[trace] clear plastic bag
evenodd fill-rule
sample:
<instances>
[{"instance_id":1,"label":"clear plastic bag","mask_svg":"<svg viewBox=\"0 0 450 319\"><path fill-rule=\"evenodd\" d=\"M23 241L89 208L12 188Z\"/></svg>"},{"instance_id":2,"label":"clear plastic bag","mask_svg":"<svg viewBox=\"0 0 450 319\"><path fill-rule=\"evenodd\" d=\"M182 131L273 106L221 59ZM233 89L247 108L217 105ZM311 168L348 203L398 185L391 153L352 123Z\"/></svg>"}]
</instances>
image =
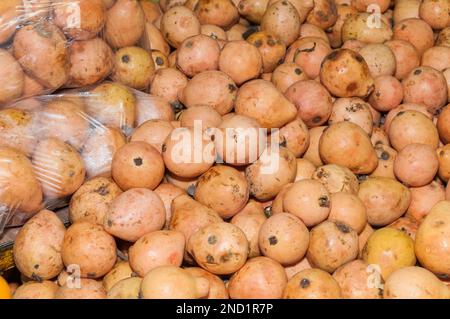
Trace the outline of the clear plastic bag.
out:
<instances>
[{"instance_id":1,"label":"clear plastic bag","mask_svg":"<svg viewBox=\"0 0 450 319\"><path fill-rule=\"evenodd\" d=\"M128 137L136 127L148 120L157 119L169 121L174 120L174 113L170 104L162 98L150 95L113 82L104 82L98 85L79 90L64 91L59 94L39 96L20 100L0 109L0 235L5 227L20 225L44 207L52 210L65 206L71 196L85 180L97 176L110 176L112 158L116 150L127 142Z\"/></svg>"},{"instance_id":2,"label":"clear plastic bag","mask_svg":"<svg viewBox=\"0 0 450 319\"><path fill-rule=\"evenodd\" d=\"M137 46L143 42L147 51L151 50L148 39L161 34L153 29L150 36L145 31L146 20L143 6L139 0L0 0L0 107L21 98L49 94L61 88L79 88L100 83L113 73L115 50L129 46Z\"/></svg>"}]
</instances>

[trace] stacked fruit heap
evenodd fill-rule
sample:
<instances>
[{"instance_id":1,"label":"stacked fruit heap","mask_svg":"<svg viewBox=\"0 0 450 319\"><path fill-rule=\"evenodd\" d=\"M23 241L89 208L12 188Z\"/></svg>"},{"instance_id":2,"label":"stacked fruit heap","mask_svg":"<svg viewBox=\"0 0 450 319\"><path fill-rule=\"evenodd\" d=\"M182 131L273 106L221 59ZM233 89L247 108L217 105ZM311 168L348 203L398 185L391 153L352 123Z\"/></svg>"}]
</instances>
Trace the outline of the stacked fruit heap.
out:
<instances>
[{"instance_id":1,"label":"stacked fruit heap","mask_svg":"<svg viewBox=\"0 0 450 319\"><path fill-rule=\"evenodd\" d=\"M450 77L450 1L444 0L162 0L158 3L141 0L1 0L0 9L0 97L0 224L27 221L15 238L14 258L22 284L0 282L0 290L19 298L450 298ZM70 226L66 229L58 217L50 210L69 199Z\"/></svg>"}]
</instances>

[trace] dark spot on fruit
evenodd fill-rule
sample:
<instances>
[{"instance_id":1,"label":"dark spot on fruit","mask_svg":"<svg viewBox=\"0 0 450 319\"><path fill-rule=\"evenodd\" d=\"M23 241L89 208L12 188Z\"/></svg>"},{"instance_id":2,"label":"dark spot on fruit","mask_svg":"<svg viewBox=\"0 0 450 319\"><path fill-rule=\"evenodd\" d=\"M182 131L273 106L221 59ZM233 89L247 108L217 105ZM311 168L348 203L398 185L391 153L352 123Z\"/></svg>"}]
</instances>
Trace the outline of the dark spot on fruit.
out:
<instances>
[{"instance_id":1,"label":"dark spot on fruit","mask_svg":"<svg viewBox=\"0 0 450 319\"><path fill-rule=\"evenodd\" d=\"M217 243L217 237L214 235L212 235L208 237L208 243L211 245L213 245Z\"/></svg>"},{"instance_id":2,"label":"dark spot on fruit","mask_svg":"<svg viewBox=\"0 0 450 319\"><path fill-rule=\"evenodd\" d=\"M322 119L320 116L315 116L317 117L314 117L312 121L314 122L312 123L316 123L316 124L320 122Z\"/></svg>"},{"instance_id":3,"label":"dark spot on fruit","mask_svg":"<svg viewBox=\"0 0 450 319\"><path fill-rule=\"evenodd\" d=\"M108 227L112 227L113 223L112 220L109 220L107 221Z\"/></svg>"},{"instance_id":4,"label":"dark spot on fruit","mask_svg":"<svg viewBox=\"0 0 450 319\"><path fill-rule=\"evenodd\" d=\"M422 70L421 69L417 69L414 71L414 75L418 75L422 73Z\"/></svg>"},{"instance_id":5,"label":"dark spot on fruit","mask_svg":"<svg viewBox=\"0 0 450 319\"><path fill-rule=\"evenodd\" d=\"M324 12L319 10L317 13L317 15L320 19L324 21L328 21L329 17L328 14L324 13Z\"/></svg>"},{"instance_id":6,"label":"dark spot on fruit","mask_svg":"<svg viewBox=\"0 0 450 319\"><path fill-rule=\"evenodd\" d=\"M326 208L330 207L330 202L328 196L324 195L325 196L321 196L318 201L319 202L319 206L322 207L328 207Z\"/></svg>"},{"instance_id":7,"label":"dark spot on fruit","mask_svg":"<svg viewBox=\"0 0 450 319\"><path fill-rule=\"evenodd\" d=\"M193 46L193 42L191 41L187 41L185 45L187 48L191 48Z\"/></svg>"},{"instance_id":8,"label":"dark spot on fruit","mask_svg":"<svg viewBox=\"0 0 450 319\"><path fill-rule=\"evenodd\" d=\"M31 280L32 278L33 280L41 283L42 281L43 283L43 279L39 276L33 272L31 276Z\"/></svg>"},{"instance_id":9,"label":"dark spot on fruit","mask_svg":"<svg viewBox=\"0 0 450 319\"><path fill-rule=\"evenodd\" d=\"M230 83L229 85L228 83L228 88L230 92L231 93L235 92L237 89L236 85Z\"/></svg>"},{"instance_id":10,"label":"dark spot on fruit","mask_svg":"<svg viewBox=\"0 0 450 319\"><path fill-rule=\"evenodd\" d=\"M375 93L376 97L380 97L381 95L382 94L378 91Z\"/></svg>"},{"instance_id":11,"label":"dark spot on fruit","mask_svg":"<svg viewBox=\"0 0 450 319\"><path fill-rule=\"evenodd\" d=\"M339 53L339 51L334 51L330 53L326 58L326 59L330 60L334 60L338 57Z\"/></svg>"},{"instance_id":12,"label":"dark spot on fruit","mask_svg":"<svg viewBox=\"0 0 450 319\"><path fill-rule=\"evenodd\" d=\"M34 267L34 269L39 269L39 264L35 264Z\"/></svg>"},{"instance_id":13,"label":"dark spot on fruit","mask_svg":"<svg viewBox=\"0 0 450 319\"><path fill-rule=\"evenodd\" d=\"M300 68L296 68L294 71L297 75L301 75L302 74L302 70Z\"/></svg>"},{"instance_id":14,"label":"dark spot on fruit","mask_svg":"<svg viewBox=\"0 0 450 319\"><path fill-rule=\"evenodd\" d=\"M368 175L362 174L358 175L357 176L358 181L362 182L368 179Z\"/></svg>"},{"instance_id":15,"label":"dark spot on fruit","mask_svg":"<svg viewBox=\"0 0 450 319\"><path fill-rule=\"evenodd\" d=\"M249 26L246 31L242 34L242 37L246 40L248 37L254 33L258 32L258 26Z\"/></svg>"},{"instance_id":16,"label":"dark spot on fruit","mask_svg":"<svg viewBox=\"0 0 450 319\"><path fill-rule=\"evenodd\" d=\"M99 194L99 195L104 196L108 194L109 194L109 192L107 188L107 186L103 185L101 186L93 192L95 192Z\"/></svg>"},{"instance_id":17,"label":"dark spot on fruit","mask_svg":"<svg viewBox=\"0 0 450 319\"><path fill-rule=\"evenodd\" d=\"M273 46L277 43L276 42L273 38L269 38L267 41L267 43L269 46Z\"/></svg>"},{"instance_id":18,"label":"dark spot on fruit","mask_svg":"<svg viewBox=\"0 0 450 319\"><path fill-rule=\"evenodd\" d=\"M160 66L163 65L164 61L161 57L157 57L155 60L156 64Z\"/></svg>"},{"instance_id":19,"label":"dark spot on fruit","mask_svg":"<svg viewBox=\"0 0 450 319\"><path fill-rule=\"evenodd\" d=\"M199 1L195 4L194 9L194 11L197 11L200 3L200 1Z\"/></svg>"},{"instance_id":20,"label":"dark spot on fruit","mask_svg":"<svg viewBox=\"0 0 450 319\"><path fill-rule=\"evenodd\" d=\"M166 144L163 144L162 147L162 152L164 153L167 149L167 148Z\"/></svg>"},{"instance_id":21,"label":"dark spot on fruit","mask_svg":"<svg viewBox=\"0 0 450 319\"><path fill-rule=\"evenodd\" d=\"M123 55L121 59L123 63L128 63L130 62L130 58L129 55Z\"/></svg>"},{"instance_id":22,"label":"dark spot on fruit","mask_svg":"<svg viewBox=\"0 0 450 319\"><path fill-rule=\"evenodd\" d=\"M316 174L316 175L319 179L323 177L325 175L325 171L324 173L323 169L319 169Z\"/></svg>"},{"instance_id":23,"label":"dark spot on fruit","mask_svg":"<svg viewBox=\"0 0 450 319\"><path fill-rule=\"evenodd\" d=\"M174 113L178 113L182 110L184 109L183 104L178 101L175 101L170 103L172 108L174 112Z\"/></svg>"},{"instance_id":24,"label":"dark spot on fruit","mask_svg":"<svg viewBox=\"0 0 450 319\"><path fill-rule=\"evenodd\" d=\"M401 30L407 29L405 28L408 27L404 24L401 25Z\"/></svg>"},{"instance_id":25,"label":"dark spot on fruit","mask_svg":"<svg viewBox=\"0 0 450 319\"><path fill-rule=\"evenodd\" d=\"M306 278L302 278L300 282L300 287L304 289L309 287L310 285L310 280Z\"/></svg>"},{"instance_id":26,"label":"dark spot on fruit","mask_svg":"<svg viewBox=\"0 0 450 319\"><path fill-rule=\"evenodd\" d=\"M239 3L239 9L243 10L244 9L244 5L241 1L241 3Z\"/></svg>"},{"instance_id":27,"label":"dark spot on fruit","mask_svg":"<svg viewBox=\"0 0 450 319\"><path fill-rule=\"evenodd\" d=\"M285 6L288 5L287 1L283 1L282 4L283 5Z\"/></svg>"},{"instance_id":28,"label":"dark spot on fruit","mask_svg":"<svg viewBox=\"0 0 450 319\"><path fill-rule=\"evenodd\" d=\"M346 90L349 92L356 90L356 89L358 86L357 82L352 82L347 86Z\"/></svg>"},{"instance_id":29,"label":"dark spot on fruit","mask_svg":"<svg viewBox=\"0 0 450 319\"><path fill-rule=\"evenodd\" d=\"M138 157L138 158L133 159L134 164L137 166L141 166L143 163L143 162L142 158Z\"/></svg>"},{"instance_id":30,"label":"dark spot on fruit","mask_svg":"<svg viewBox=\"0 0 450 319\"><path fill-rule=\"evenodd\" d=\"M220 257L220 261L221 263L225 263L229 261L233 255L233 253L229 251L229 252L225 254Z\"/></svg>"},{"instance_id":31,"label":"dark spot on fruit","mask_svg":"<svg viewBox=\"0 0 450 319\"><path fill-rule=\"evenodd\" d=\"M254 44L258 49L262 44L262 40L256 40L254 43Z\"/></svg>"},{"instance_id":32,"label":"dark spot on fruit","mask_svg":"<svg viewBox=\"0 0 450 319\"><path fill-rule=\"evenodd\" d=\"M400 116L406 113L404 112L406 111L401 111L395 116Z\"/></svg>"},{"instance_id":33,"label":"dark spot on fruit","mask_svg":"<svg viewBox=\"0 0 450 319\"><path fill-rule=\"evenodd\" d=\"M349 233L351 232L351 228L345 224L340 222L336 222L335 224L339 231L341 231L343 233Z\"/></svg>"},{"instance_id":34,"label":"dark spot on fruit","mask_svg":"<svg viewBox=\"0 0 450 319\"><path fill-rule=\"evenodd\" d=\"M207 255L206 258L207 263L214 263L214 257L210 255Z\"/></svg>"},{"instance_id":35,"label":"dark spot on fruit","mask_svg":"<svg viewBox=\"0 0 450 319\"><path fill-rule=\"evenodd\" d=\"M276 236L272 236L268 238L270 245L273 246L277 244L278 242L278 241Z\"/></svg>"},{"instance_id":36,"label":"dark spot on fruit","mask_svg":"<svg viewBox=\"0 0 450 319\"><path fill-rule=\"evenodd\" d=\"M195 196L196 186L193 184L189 186L187 190L188 195L192 197L194 197Z\"/></svg>"},{"instance_id":37,"label":"dark spot on fruit","mask_svg":"<svg viewBox=\"0 0 450 319\"><path fill-rule=\"evenodd\" d=\"M445 225L445 222L441 220L436 221L434 223L434 227L442 227L440 226Z\"/></svg>"},{"instance_id":38,"label":"dark spot on fruit","mask_svg":"<svg viewBox=\"0 0 450 319\"><path fill-rule=\"evenodd\" d=\"M352 103L351 105L346 107L346 111L349 112L356 112L360 110L364 109L364 104L360 103Z\"/></svg>"},{"instance_id":39,"label":"dark spot on fruit","mask_svg":"<svg viewBox=\"0 0 450 319\"><path fill-rule=\"evenodd\" d=\"M272 215L272 206L268 206L264 208L264 213L266 217L266 218L270 218Z\"/></svg>"},{"instance_id":40,"label":"dark spot on fruit","mask_svg":"<svg viewBox=\"0 0 450 319\"><path fill-rule=\"evenodd\" d=\"M362 63L364 60L362 56L358 54L357 55L356 53L355 58L358 62Z\"/></svg>"},{"instance_id":41,"label":"dark spot on fruit","mask_svg":"<svg viewBox=\"0 0 450 319\"><path fill-rule=\"evenodd\" d=\"M384 160L388 160L390 157L389 153L385 151L384 150L381 154L380 159Z\"/></svg>"},{"instance_id":42,"label":"dark spot on fruit","mask_svg":"<svg viewBox=\"0 0 450 319\"><path fill-rule=\"evenodd\" d=\"M316 47L316 42L313 42L313 46L311 48L301 49L297 49L295 53L294 58L293 60L295 61L298 54L302 52L306 52L309 53L314 52L314 51Z\"/></svg>"}]
</instances>

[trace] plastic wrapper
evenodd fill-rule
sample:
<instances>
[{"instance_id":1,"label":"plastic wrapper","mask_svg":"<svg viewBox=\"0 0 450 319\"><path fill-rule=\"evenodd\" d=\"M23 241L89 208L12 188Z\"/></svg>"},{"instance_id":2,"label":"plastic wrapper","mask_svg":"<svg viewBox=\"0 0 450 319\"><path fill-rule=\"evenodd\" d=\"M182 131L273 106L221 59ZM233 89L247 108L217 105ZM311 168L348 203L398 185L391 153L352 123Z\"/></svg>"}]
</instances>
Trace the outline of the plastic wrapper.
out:
<instances>
[{"instance_id":1,"label":"plastic wrapper","mask_svg":"<svg viewBox=\"0 0 450 319\"><path fill-rule=\"evenodd\" d=\"M150 41L155 43L155 49L163 50L167 56L169 48L159 30L152 25L146 27L146 16L144 8L149 6L137 0L0 0L0 106L6 105L21 98L49 94L61 88L80 88L100 83L113 73L115 53L120 48L142 45L147 51L151 50Z\"/></svg>"},{"instance_id":2,"label":"plastic wrapper","mask_svg":"<svg viewBox=\"0 0 450 319\"><path fill-rule=\"evenodd\" d=\"M113 82L104 82L101 84L80 90L66 90L59 94L39 96L20 100L0 109L0 234L5 227L21 225L35 213L44 208L53 210L66 205L69 198L82 184L87 179L97 176L110 176L111 163L115 151L126 143L128 137L137 126L148 120L159 119L170 121L174 120L174 113L171 105L162 98L144 93Z\"/></svg>"}]
</instances>

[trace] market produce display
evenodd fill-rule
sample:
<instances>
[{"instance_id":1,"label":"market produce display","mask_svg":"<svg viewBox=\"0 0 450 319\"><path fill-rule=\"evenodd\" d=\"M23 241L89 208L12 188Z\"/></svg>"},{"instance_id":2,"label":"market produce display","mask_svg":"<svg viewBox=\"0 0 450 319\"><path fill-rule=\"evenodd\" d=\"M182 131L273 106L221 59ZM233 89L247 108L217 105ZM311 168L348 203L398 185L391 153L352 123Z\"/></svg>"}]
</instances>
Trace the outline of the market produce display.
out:
<instances>
[{"instance_id":1,"label":"market produce display","mask_svg":"<svg viewBox=\"0 0 450 319\"><path fill-rule=\"evenodd\" d=\"M0 298L31 299L282 299L331 299L450 298L450 0L1 0L0 9L0 259ZM11 228L16 230L8 256L1 240ZM67 220L54 212L67 206ZM7 255L14 264L4 268Z\"/></svg>"}]
</instances>

